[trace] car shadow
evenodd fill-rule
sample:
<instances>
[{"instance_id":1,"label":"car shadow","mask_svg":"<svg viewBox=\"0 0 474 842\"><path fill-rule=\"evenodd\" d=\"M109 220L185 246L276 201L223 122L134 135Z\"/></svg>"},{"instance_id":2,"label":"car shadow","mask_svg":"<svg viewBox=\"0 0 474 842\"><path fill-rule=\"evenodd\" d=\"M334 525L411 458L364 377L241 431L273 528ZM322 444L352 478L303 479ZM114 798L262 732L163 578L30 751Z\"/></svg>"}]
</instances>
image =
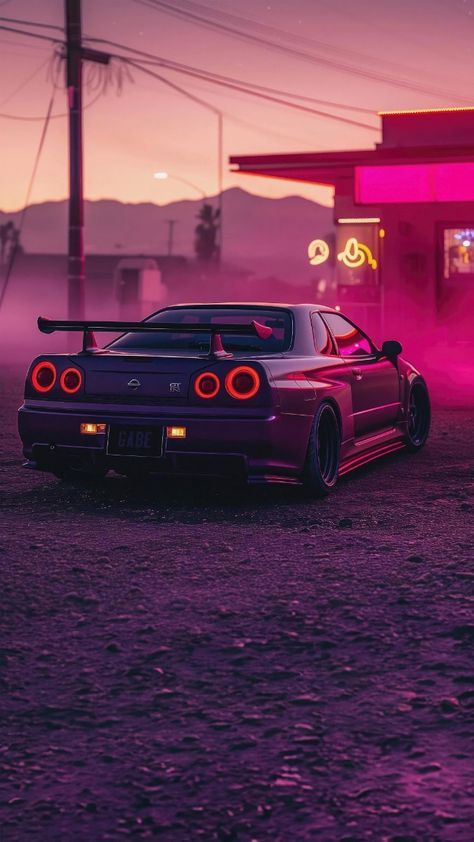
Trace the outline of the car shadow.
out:
<instances>
[{"instance_id":1,"label":"car shadow","mask_svg":"<svg viewBox=\"0 0 474 842\"><path fill-rule=\"evenodd\" d=\"M277 523L289 528L307 524L332 526L346 513L349 505L354 506L354 496L359 500L364 499L364 508L370 507L372 495L377 496L387 483L387 471L400 482L400 470L405 474L403 464L407 457L403 452L389 455L341 478L334 493L325 498L315 499L307 495L300 485L283 484L250 486L232 481L212 478L162 477L134 480L111 473L103 481L67 483L46 475L35 474L35 486L27 490L9 492L6 508L22 507L34 512L65 512L71 517L80 512L100 518L156 522L216 522L271 525Z\"/></svg>"}]
</instances>

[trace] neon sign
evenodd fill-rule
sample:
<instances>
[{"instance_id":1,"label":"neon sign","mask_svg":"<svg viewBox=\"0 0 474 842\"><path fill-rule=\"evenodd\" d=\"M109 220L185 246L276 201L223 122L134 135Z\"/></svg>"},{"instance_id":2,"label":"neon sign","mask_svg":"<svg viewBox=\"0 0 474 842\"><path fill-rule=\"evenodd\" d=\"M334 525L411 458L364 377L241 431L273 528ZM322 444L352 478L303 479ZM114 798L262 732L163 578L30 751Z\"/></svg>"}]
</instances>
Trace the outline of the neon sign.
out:
<instances>
[{"instance_id":1,"label":"neon sign","mask_svg":"<svg viewBox=\"0 0 474 842\"><path fill-rule=\"evenodd\" d=\"M338 218L337 221L340 224L373 224L380 223L381 220L380 217L354 217L350 218Z\"/></svg>"},{"instance_id":2,"label":"neon sign","mask_svg":"<svg viewBox=\"0 0 474 842\"><path fill-rule=\"evenodd\" d=\"M328 260L330 251L328 243L321 239L315 239L309 243L307 252L310 264L314 266L322 264Z\"/></svg>"},{"instance_id":3,"label":"neon sign","mask_svg":"<svg viewBox=\"0 0 474 842\"><path fill-rule=\"evenodd\" d=\"M347 241L343 250L337 255L337 259L343 262L348 268L358 268L367 263L374 271L377 267L377 262L368 246L358 241L356 237L350 237Z\"/></svg>"}]
</instances>

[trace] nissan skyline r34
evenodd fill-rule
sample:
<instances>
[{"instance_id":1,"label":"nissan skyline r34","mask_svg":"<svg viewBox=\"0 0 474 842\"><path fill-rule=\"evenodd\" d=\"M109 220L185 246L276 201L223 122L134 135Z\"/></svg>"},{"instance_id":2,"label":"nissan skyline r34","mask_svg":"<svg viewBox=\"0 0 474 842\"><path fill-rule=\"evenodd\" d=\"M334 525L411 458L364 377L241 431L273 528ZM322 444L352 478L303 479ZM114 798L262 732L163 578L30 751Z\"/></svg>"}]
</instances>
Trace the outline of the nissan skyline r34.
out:
<instances>
[{"instance_id":1,"label":"nissan skyline r34","mask_svg":"<svg viewBox=\"0 0 474 842\"><path fill-rule=\"evenodd\" d=\"M27 466L67 479L102 477L110 470L135 477L147 474L237 476L253 483L280 482L301 484L314 496L330 493L340 476L372 460L398 450L418 451L427 439L430 423L430 403L426 384L420 373L401 357L402 348L397 341L385 341L380 350L362 330L341 313L323 305L223 304L170 305L141 322L37 320L41 332L82 331L84 348L77 354L44 354L34 360L27 374L24 402L19 411L19 430ZM99 349L94 335L98 330L123 334Z\"/></svg>"}]
</instances>

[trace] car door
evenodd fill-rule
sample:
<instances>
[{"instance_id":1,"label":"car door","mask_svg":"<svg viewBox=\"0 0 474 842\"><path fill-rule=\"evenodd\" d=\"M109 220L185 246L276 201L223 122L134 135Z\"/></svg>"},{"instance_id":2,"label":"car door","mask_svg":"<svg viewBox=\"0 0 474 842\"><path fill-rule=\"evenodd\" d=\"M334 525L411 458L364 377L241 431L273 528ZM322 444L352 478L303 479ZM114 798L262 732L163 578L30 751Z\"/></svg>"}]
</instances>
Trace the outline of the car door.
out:
<instances>
[{"instance_id":1,"label":"car door","mask_svg":"<svg viewBox=\"0 0 474 842\"><path fill-rule=\"evenodd\" d=\"M400 406L400 383L397 363L378 355L374 345L360 329L342 315L334 313L322 313L323 317L331 332L335 341L338 353L351 369L351 383L354 425L354 436L358 438L389 428L396 423Z\"/></svg>"}]
</instances>

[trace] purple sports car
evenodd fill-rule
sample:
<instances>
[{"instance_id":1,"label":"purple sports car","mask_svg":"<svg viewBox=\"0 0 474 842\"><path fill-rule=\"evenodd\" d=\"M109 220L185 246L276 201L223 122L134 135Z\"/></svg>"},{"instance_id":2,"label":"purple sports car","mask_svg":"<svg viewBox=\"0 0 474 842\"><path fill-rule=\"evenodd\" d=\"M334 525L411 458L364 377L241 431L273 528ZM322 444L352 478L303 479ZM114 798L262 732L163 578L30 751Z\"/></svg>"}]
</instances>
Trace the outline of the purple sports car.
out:
<instances>
[{"instance_id":1,"label":"purple sports car","mask_svg":"<svg viewBox=\"0 0 474 842\"><path fill-rule=\"evenodd\" d=\"M83 331L83 350L77 354L43 355L34 360L27 374L24 403L19 410L19 429L28 466L66 478L103 477L109 469L132 477L148 474L239 476L253 483L280 482L302 484L314 496L331 492L340 476L372 460L403 448L416 452L426 443L430 424L430 405L427 387L420 373L400 356L402 349L397 341L386 341L379 350L364 332L340 312L320 305L225 304L172 305L139 322L37 320L41 332ZM96 346L94 331L122 332L121 336L100 349Z\"/></svg>"}]
</instances>

